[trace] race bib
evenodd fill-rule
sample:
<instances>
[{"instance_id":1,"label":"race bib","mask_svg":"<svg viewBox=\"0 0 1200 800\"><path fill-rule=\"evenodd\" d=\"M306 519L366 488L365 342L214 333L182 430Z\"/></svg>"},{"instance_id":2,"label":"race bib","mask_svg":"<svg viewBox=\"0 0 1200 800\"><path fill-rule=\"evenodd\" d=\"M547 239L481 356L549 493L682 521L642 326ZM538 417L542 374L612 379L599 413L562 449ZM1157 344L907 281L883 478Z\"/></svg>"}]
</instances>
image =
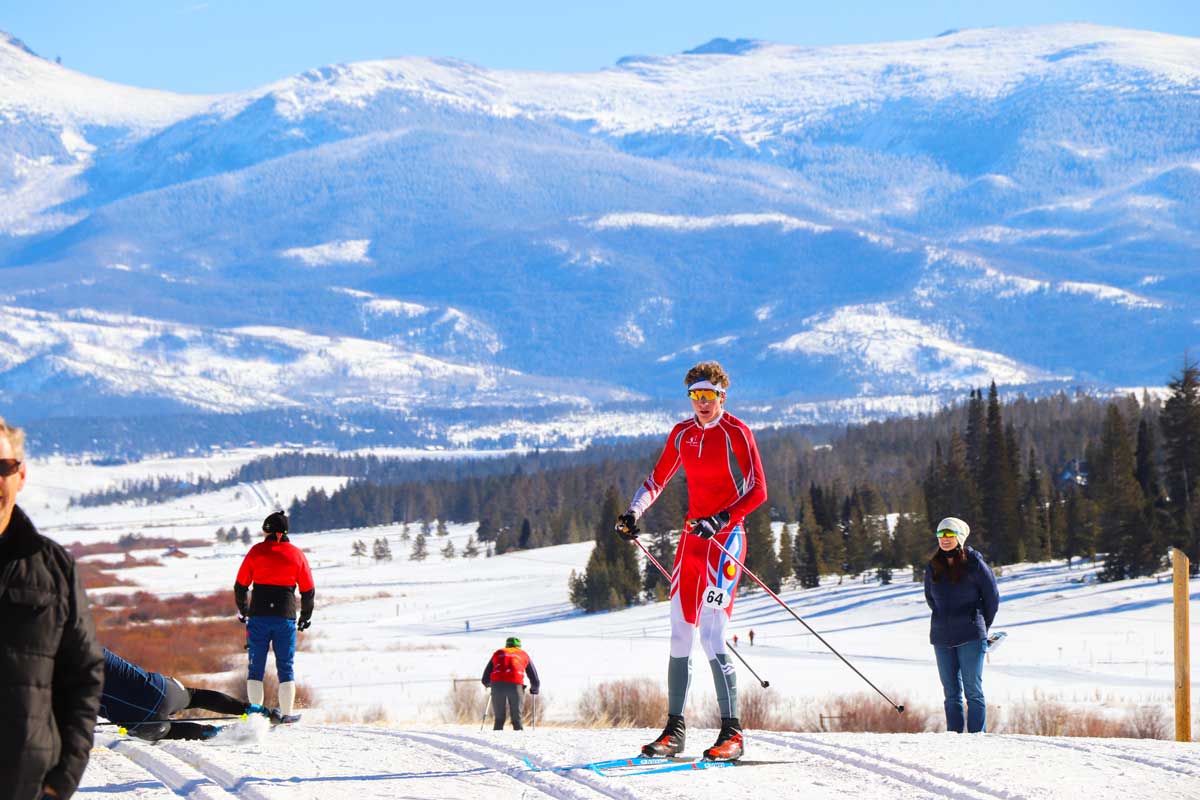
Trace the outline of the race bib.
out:
<instances>
[{"instance_id":1,"label":"race bib","mask_svg":"<svg viewBox=\"0 0 1200 800\"><path fill-rule=\"evenodd\" d=\"M710 585L704 590L703 601L705 607L724 609L729 605L731 600L729 590L716 586Z\"/></svg>"}]
</instances>

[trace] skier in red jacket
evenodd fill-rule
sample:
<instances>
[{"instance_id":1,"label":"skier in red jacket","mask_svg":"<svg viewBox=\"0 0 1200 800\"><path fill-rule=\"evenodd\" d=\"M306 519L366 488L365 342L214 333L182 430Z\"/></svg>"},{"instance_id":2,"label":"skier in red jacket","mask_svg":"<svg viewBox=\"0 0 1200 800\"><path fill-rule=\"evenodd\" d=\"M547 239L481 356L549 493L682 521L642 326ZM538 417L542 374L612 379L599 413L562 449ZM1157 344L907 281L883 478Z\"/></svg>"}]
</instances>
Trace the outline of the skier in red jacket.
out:
<instances>
[{"instance_id":1,"label":"skier in red jacket","mask_svg":"<svg viewBox=\"0 0 1200 800\"><path fill-rule=\"evenodd\" d=\"M709 760L735 760L743 754L743 733L737 714L736 670L725 648L725 635L741 570L714 542L718 542L741 561L745 555L744 517L766 500L767 488L755 439L748 426L724 410L729 378L717 362L702 362L689 369L685 380L695 416L674 426L658 462L615 525L618 535L631 540L639 533L637 522L681 467L686 474L689 507L671 575L670 592L672 636L668 672L668 721L661 736L641 749L646 756L673 755L682 751L685 741L684 707L691 674L691 654L697 628L713 677L723 724L718 739L703 755Z\"/></svg>"},{"instance_id":2,"label":"skier in red jacket","mask_svg":"<svg viewBox=\"0 0 1200 800\"><path fill-rule=\"evenodd\" d=\"M507 639L504 648L495 651L485 666L481 679L484 686L490 688L494 719L494 730L502 730L506 720L506 713L510 713L514 730L522 730L521 692L524 688L526 673L530 680L530 695L537 695L540 690L540 681L535 668L529 656L521 647L521 640L514 636Z\"/></svg>"},{"instance_id":3,"label":"skier in red jacket","mask_svg":"<svg viewBox=\"0 0 1200 800\"><path fill-rule=\"evenodd\" d=\"M297 631L308 629L314 608L315 590L311 571L305 555L287 538L288 518L282 511L276 511L265 519L263 525L264 541L253 546L245 557L237 575L234 590L240 621L247 625L249 657L247 692L249 703L262 705L264 697L263 681L268 650L274 649L279 684L277 709L272 715L273 722L295 722L299 717L293 715L295 688L293 665ZM297 623L294 589L300 589L300 617ZM247 597L252 584L253 592Z\"/></svg>"}]
</instances>

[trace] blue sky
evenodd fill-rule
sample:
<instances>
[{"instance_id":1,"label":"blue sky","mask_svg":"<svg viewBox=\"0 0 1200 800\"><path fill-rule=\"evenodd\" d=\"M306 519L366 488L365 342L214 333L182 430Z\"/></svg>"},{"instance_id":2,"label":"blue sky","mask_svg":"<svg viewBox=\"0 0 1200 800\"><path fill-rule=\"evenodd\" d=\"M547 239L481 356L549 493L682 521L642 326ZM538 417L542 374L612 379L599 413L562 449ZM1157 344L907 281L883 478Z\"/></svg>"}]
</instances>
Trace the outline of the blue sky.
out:
<instances>
[{"instance_id":1,"label":"blue sky","mask_svg":"<svg viewBox=\"0 0 1200 800\"><path fill-rule=\"evenodd\" d=\"M127 84L185 92L219 92L245 89L324 64L408 55L453 56L487 67L560 71L589 71L607 67L624 55L677 53L719 36L757 38L804 45L872 42L931 37L949 28L1026 25L1077 20L1200 37L1199 0L1008 0L1004 2L839 0L821 2L749 0L592 0L586 3L569 0L444 0L432 3L373 0L105 0L8 0L0 5L0 28L25 41L36 52L81 72Z\"/></svg>"}]
</instances>

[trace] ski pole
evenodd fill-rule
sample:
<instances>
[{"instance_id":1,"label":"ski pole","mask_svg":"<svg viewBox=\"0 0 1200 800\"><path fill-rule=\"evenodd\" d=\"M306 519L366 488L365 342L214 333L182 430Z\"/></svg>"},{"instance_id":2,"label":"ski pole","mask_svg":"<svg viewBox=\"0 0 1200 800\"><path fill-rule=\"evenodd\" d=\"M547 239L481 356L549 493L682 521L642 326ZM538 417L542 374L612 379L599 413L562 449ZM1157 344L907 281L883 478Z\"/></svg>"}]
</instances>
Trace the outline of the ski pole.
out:
<instances>
[{"instance_id":1,"label":"ski pole","mask_svg":"<svg viewBox=\"0 0 1200 800\"><path fill-rule=\"evenodd\" d=\"M803 625L823 644L887 701L898 713L903 713L904 706L896 703L874 684L869 679L834 648L785 602L735 556L713 537L710 541L716 546L763 589L790 614Z\"/></svg>"},{"instance_id":2,"label":"ski pole","mask_svg":"<svg viewBox=\"0 0 1200 800\"><path fill-rule=\"evenodd\" d=\"M769 681L763 680L753 669L732 644L728 641L725 642L727 646L760 683L761 687L765 689L769 687Z\"/></svg>"},{"instance_id":3,"label":"ski pole","mask_svg":"<svg viewBox=\"0 0 1200 800\"><path fill-rule=\"evenodd\" d=\"M193 722L202 723L212 721L239 720L243 719L246 715L225 715L221 716L213 716L182 719L148 720L141 723L130 724L110 722L99 722L95 723L96 727L106 726L125 727L135 727L140 724L146 724L152 722Z\"/></svg>"},{"instance_id":4,"label":"ski pole","mask_svg":"<svg viewBox=\"0 0 1200 800\"><path fill-rule=\"evenodd\" d=\"M669 582L671 577L665 570L660 563L636 537L633 541L638 545L649 560ZM734 653L736 657L740 660L759 682L762 688L768 688L770 684L759 676L748 663L732 645L727 640L726 644Z\"/></svg>"},{"instance_id":5,"label":"ski pole","mask_svg":"<svg viewBox=\"0 0 1200 800\"><path fill-rule=\"evenodd\" d=\"M488 708L490 704L490 691L485 687L485 702L481 719L480 732L482 732L486 721Z\"/></svg>"}]
</instances>

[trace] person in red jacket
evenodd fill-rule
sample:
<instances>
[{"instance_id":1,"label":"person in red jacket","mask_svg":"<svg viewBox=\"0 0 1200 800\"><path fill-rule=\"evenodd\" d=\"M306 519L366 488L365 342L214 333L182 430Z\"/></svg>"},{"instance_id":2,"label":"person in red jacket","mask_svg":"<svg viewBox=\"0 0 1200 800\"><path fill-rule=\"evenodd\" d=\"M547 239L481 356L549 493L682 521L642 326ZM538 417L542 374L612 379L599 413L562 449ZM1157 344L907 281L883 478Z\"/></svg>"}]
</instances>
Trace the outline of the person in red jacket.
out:
<instances>
[{"instance_id":1,"label":"person in red jacket","mask_svg":"<svg viewBox=\"0 0 1200 800\"><path fill-rule=\"evenodd\" d=\"M485 687L490 687L494 719L494 730L502 730L506 720L506 714L511 716L513 730L523 730L521 700L526 674L529 678L531 695L537 695L540 690L540 680L529 656L521 647L520 639L514 636L507 639L504 648L496 650L485 665L481 680Z\"/></svg>"},{"instance_id":2,"label":"person in red jacket","mask_svg":"<svg viewBox=\"0 0 1200 800\"><path fill-rule=\"evenodd\" d=\"M639 534L638 521L681 467L687 477L688 509L670 580L671 644L668 672L668 722L659 738L643 747L642 752L651 757L675 755L683 750L685 739L684 708L691 677L691 653L697 630L714 679L722 724L717 740L703 755L709 760L735 760L743 754L743 732L737 713L736 670L726 651L725 634L741 570L714 542L718 542L740 561L745 558L744 518L767 499L767 486L754 436L746 425L724 409L730 379L718 362L708 361L692 366L684 379L695 416L674 426L654 469L636 493L626 513L617 518L616 533L632 541Z\"/></svg>"},{"instance_id":3,"label":"person in red jacket","mask_svg":"<svg viewBox=\"0 0 1200 800\"><path fill-rule=\"evenodd\" d=\"M303 552L288 540L288 517L280 510L265 518L263 525L264 541L253 546L244 558L236 579L234 590L240 621L247 625L249 658L247 692L249 703L262 705L264 697L263 681L268 651L274 649L279 684L277 708L271 718L276 722L295 722L299 717L294 715L295 687L293 665L297 631L309 628L314 607L315 589L310 567ZM294 589L300 589L300 617L297 623Z\"/></svg>"}]
</instances>

